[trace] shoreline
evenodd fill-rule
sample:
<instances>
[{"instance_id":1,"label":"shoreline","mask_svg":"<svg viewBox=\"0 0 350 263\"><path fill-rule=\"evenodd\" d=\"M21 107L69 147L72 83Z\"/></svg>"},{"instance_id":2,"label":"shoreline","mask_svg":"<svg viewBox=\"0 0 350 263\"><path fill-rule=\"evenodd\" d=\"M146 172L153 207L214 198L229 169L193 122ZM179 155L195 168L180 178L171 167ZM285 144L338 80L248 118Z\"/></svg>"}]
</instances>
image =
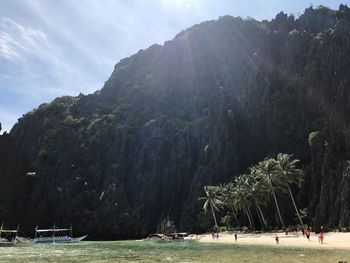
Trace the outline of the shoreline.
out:
<instances>
[{"instance_id":1,"label":"shoreline","mask_svg":"<svg viewBox=\"0 0 350 263\"><path fill-rule=\"evenodd\" d=\"M249 233L248 234L242 233L237 232L237 240L235 242L234 233L222 232L224 233L219 233L219 238L213 239L211 234L204 234L198 235L198 239L196 239L196 234L191 237L187 237L186 239L191 239L201 243L235 244L238 245L259 245L280 247L293 248L323 249L333 249L350 250L350 232L342 233L344 232L332 232L324 233L324 241L321 245L318 240L318 234L312 233L309 240L300 233L290 233L286 236L285 233L278 232L270 233L261 233L257 234ZM277 246L275 239L276 233L279 238L279 243Z\"/></svg>"}]
</instances>

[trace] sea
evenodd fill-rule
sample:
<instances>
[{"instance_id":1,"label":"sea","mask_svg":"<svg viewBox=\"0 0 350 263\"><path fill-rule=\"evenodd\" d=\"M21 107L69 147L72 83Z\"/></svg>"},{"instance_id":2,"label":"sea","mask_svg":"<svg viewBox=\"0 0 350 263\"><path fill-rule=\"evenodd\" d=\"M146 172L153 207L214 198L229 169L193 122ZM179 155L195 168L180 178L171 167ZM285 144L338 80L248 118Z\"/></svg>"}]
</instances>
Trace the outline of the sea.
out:
<instances>
[{"instance_id":1,"label":"sea","mask_svg":"<svg viewBox=\"0 0 350 263\"><path fill-rule=\"evenodd\" d=\"M336 263L342 260L350 263L350 251L345 250L325 249L320 250L299 248L291 248L267 246L257 246L230 244L186 242L166 242L148 241L144 241L109 241L97 242L85 241L73 244L63 244L35 245L27 247L0 247L0 262L9 262L14 263L21 262L52 263L59 262L63 263L88 262L98 263L117 262L177 262L181 263L190 262L212 262L216 263L248 262L270 263L279 262L305 262L309 263L326 262L332 262Z\"/></svg>"}]
</instances>

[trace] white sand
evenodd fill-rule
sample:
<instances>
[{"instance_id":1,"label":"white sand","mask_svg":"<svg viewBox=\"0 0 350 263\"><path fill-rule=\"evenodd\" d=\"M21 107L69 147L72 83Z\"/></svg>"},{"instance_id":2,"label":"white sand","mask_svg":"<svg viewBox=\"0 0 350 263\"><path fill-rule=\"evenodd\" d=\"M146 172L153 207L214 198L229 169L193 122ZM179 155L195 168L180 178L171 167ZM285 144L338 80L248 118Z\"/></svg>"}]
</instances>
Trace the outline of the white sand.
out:
<instances>
[{"instance_id":1,"label":"white sand","mask_svg":"<svg viewBox=\"0 0 350 263\"><path fill-rule=\"evenodd\" d=\"M300 233L291 233L287 235L284 233L270 233L252 234L248 234L238 233L238 237L237 242L235 242L234 233L220 233L218 239L213 239L211 234L198 235L198 241L201 242L212 243L210 242L221 243L227 243L247 245L267 245L276 246L275 235L277 234L279 238L279 246L284 247L302 247L307 248L328 249L332 249L336 248L341 249L350 249L350 233L340 233L330 232L324 234L324 239L323 244L319 243L317 234L311 233L310 240L309 240ZM192 239L196 239L195 235Z\"/></svg>"}]
</instances>

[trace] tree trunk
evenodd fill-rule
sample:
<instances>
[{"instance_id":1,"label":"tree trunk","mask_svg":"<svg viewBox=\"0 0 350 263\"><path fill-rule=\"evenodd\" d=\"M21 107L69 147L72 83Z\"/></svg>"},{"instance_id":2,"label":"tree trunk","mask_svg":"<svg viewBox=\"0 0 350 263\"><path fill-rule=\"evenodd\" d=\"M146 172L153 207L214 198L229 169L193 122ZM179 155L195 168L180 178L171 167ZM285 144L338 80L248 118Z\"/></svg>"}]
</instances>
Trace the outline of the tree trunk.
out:
<instances>
[{"instance_id":1,"label":"tree trunk","mask_svg":"<svg viewBox=\"0 0 350 263\"><path fill-rule=\"evenodd\" d=\"M278 214L280 222L281 222L282 226L282 228L284 228L284 224L280 211L276 196L274 188L270 179L270 184L272 191L274 199Z\"/></svg>"},{"instance_id":2,"label":"tree trunk","mask_svg":"<svg viewBox=\"0 0 350 263\"><path fill-rule=\"evenodd\" d=\"M301 225L303 225L303 223L302 219L300 215L297 207L293 196L290 188L288 183L287 182L287 187L293 203L295 210L299 219Z\"/></svg>"},{"instance_id":3,"label":"tree trunk","mask_svg":"<svg viewBox=\"0 0 350 263\"><path fill-rule=\"evenodd\" d=\"M234 206L231 206L232 211L236 221L238 228L240 226L239 223L236 212L234 208Z\"/></svg>"},{"instance_id":4,"label":"tree trunk","mask_svg":"<svg viewBox=\"0 0 350 263\"><path fill-rule=\"evenodd\" d=\"M249 222L250 228L251 230L253 227L252 222L248 212L247 208L244 208L246 214Z\"/></svg>"},{"instance_id":5,"label":"tree trunk","mask_svg":"<svg viewBox=\"0 0 350 263\"><path fill-rule=\"evenodd\" d=\"M260 205L257 205L257 208L260 213L261 216L265 227L267 229L268 228L267 223L267 222L260 207Z\"/></svg>"},{"instance_id":6,"label":"tree trunk","mask_svg":"<svg viewBox=\"0 0 350 263\"><path fill-rule=\"evenodd\" d=\"M214 210L211 204L210 205L210 206L212 213L214 219L215 227L219 227L218 226L215 214Z\"/></svg>"},{"instance_id":7,"label":"tree trunk","mask_svg":"<svg viewBox=\"0 0 350 263\"><path fill-rule=\"evenodd\" d=\"M260 224L262 229L263 229L263 225L264 225L263 221L259 212L256 203L255 205L256 213L257 213Z\"/></svg>"},{"instance_id":8,"label":"tree trunk","mask_svg":"<svg viewBox=\"0 0 350 263\"><path fill-rule=\"evenodd\" d=\"M253 218L249 205L248 208L248 212L250 216L252 223L253 227L255 227L255 223Z\"/></svg>"}]
</instances>

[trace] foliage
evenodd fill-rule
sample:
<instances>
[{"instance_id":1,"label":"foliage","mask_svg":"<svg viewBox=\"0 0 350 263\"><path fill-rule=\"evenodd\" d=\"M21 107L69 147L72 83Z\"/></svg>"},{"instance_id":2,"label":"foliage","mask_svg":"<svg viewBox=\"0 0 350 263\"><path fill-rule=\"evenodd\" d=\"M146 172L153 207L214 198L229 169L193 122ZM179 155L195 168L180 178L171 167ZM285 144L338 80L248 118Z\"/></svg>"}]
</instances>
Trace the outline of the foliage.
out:
<instances>
[{"instance_id":1,"label":"foliage","mask_svg":"<svg viewBox=\"0 0 350 263\"><path fill-rule=\"evenodd\" d=\"M271 198L267 197L273 193L274 200L278 214L282 213L280 212L276 197L278 195L282 195L288 192L292 199L294 207L301 224L303 224L302 219L307 216L307 209L300 210L300 215L298 209L295 204L294 198L290 190L290 185L295 185L300 186L304 172L295 166L299 161L291 155L279 153L275 159L271 158L267 158L255 165L249 168L250 173L239 175L233 181L224 185L216 186L204 186L207 197L201 198L206 200L204 208L206 210L210 201L221 204L229 210L231 209L242 214L246 214L249 222L250 228L254 228L252 209L256 210L256 216L261 222L261 227L268 227L262 208L266 210L271 204ZM227 215L221 219L222 223L227 224L231 219ZM281 218L282 226L283 222Z\"/></svg>"},{"instance_id":2,"label":"foliage","mask_svg":"<svg viewBox=\"0 0 350 263\"><path fill-rule=\"evenodd\" d=\"M308 141L309 146L312 146L314 141L319 134L319 131L315 131L313 132L312 132L309 134Z\"/></svg>"},{"instance_id":3,"label":"foliage","mask_svg":"<svg viewBox=\"0 0 350 263\"><path fill-rule=\"evenodd\" d=\"M200 197L199 200L205 200L205 202L203 206L203 209L206 215L208 209L209 207L212 213L215 225L215 227L218 227L217 220L215 215L215 211L219 211L219 210L222 206L222 202L218 196L219 188L214 186L205 186L204 189L206 196L204 197Z\"/></svg>"}]
</instances>

